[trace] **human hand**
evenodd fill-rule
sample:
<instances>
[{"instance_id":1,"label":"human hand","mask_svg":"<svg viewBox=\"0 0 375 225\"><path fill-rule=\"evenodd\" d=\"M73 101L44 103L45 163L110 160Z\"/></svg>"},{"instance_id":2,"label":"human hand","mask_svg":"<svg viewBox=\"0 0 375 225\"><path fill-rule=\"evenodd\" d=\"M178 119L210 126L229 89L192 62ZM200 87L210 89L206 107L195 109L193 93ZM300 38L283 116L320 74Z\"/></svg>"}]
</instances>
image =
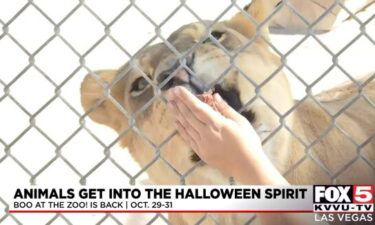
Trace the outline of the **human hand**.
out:
<instances>
[{"instance_id":1,"label":"human hand","mask_svg":"<svg viewBox=\"0 0 375 225\"><path fill-rule=\"evenodd\" d=\"M251 125L246 119L227 104L218 94L214 94L214 97L218 111L214 111L210 106L202 102L185 88L181 87L175 87L168 92L169 101L168 106L175 117L176 121L176 127L180 135L192 148L199 156L206 163L218 169L226 175L233 176L238 180L248 183L260 184L268 182L268 176L263 173L268 170L273 170L267 167L271 166L275 169L263 152L260 139Z\"/></svg>"}]
</instances>

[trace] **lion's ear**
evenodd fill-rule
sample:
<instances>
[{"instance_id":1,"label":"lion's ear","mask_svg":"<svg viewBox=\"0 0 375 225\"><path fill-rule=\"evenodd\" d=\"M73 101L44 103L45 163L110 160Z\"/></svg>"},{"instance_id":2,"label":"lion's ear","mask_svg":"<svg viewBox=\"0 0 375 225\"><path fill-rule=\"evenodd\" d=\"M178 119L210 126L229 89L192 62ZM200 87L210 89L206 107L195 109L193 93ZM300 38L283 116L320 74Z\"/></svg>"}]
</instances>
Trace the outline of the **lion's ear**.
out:
<instances>
[{"instance_id":1,"label":"lion's ear","mask_svg":"<svg viewBox=\"0 0 375 225\"><path fill-rule=\"evenodd\" d=\"M255 20L257 24L263 23L266 18L272 13L275 6L275 0L254 0L243 9L250 15L246 16L242 11L238 13L230 19L227 23L230 27L241 33L249 39L255 35L256 31L256 25L253 20L248 17L252 17ZM268 39L269 30L268 29L268 23L265 23L259 30L264 37Z\"/></svg>"},{"instance_id":2,"label":"lion's ear","mask_svg":"<svg viewBox=\"0 0 375 225\"><path fill-rule=\"evenodd\" d=\"M105 86L109 84L115 77L117 73L117 70L103 70L99 71L94 71L95 75L93 74L88 74L85 78L81 86L81 103L85 111L91 119L98 123L106 125L110 127L119 132L127 126L127 122L126 118L123 114L114 104L114 103L105 96ZM123 104L124 86L122 82L118 82L110 89L109 94L121 105Z\"/></svg>"}]
</instances>

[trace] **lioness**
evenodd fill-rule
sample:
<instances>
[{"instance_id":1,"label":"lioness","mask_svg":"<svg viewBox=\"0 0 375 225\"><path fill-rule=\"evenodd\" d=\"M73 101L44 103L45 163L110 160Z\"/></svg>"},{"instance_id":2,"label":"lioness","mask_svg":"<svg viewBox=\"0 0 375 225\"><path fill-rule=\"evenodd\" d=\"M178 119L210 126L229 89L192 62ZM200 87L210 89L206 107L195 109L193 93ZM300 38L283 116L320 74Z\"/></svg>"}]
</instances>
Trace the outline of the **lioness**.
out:
<instances>
[{"instance_id":1,"label":"lioness","mask_svg":"<svg viewBox=\"0 0 375 225\"><path fill-rule=\"evenodd\" d=\"M356 85L349 84L327 92L314 98L310 96L300 101L293 100L288 81L281 69L281 59L271 51L267 43L268 28L264 25L259 31L262 36L256 36L256 26L244 15L239 13L230 20L215 24L205 21L211 28L208 36L206 26L200 23L185 25L169 36L168 44L162 43L142 49L136 56L134 60L117 70L104 70L88 75L82 83L81 94L82 105L92 120L110 127L120 134L119 142L123 147L127 147L134 158L147 172L151 180L157 184L228 184L230 179L217 170L203 164L183 140L175 132L164 98L167 90L177 85L182 85L197 94L209 89L220 94L234 109L239 110L251 122L264 143L263 148L271 160L292 184L366 183L375 183L375 141L370 138L375 133L375 109L371 107L375 100L375 81L363 79L365 83L359 88L365 97L357 97L358 90ZM244 9L259 22L266 18L273 5L261 4L262 0L254 2ZM248 219L248 215L236 215L224 214L215 216L219 224L244 224ZM172 224L195 224L202 216L198 214L184 214L171 218ZM203 224L216 224L208 220ZM180 59L177 52L184 56ZM129 120L129 116L133 116L134 120ZM254 40L249 44L250 39Z\"/></svg>"}]
</instances>

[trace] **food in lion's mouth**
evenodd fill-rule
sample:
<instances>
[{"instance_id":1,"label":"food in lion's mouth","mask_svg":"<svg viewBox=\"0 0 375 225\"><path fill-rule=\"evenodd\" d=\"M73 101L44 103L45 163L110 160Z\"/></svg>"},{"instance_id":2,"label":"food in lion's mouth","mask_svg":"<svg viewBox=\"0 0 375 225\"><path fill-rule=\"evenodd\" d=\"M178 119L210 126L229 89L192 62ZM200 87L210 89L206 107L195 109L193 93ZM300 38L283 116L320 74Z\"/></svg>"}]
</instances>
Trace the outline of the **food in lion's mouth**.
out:
<instances>
[{"instance_id":1,"label":"food in lion's mouth","mask_svg":"<svg viewBox=\"0 0 375 225\"><path fill-rule=\"evenodd\" d=\"M204 93L197 96L201 101L207 104L216 111L218 111L217 104L218 104L215 100L212 94L213 93L208 92L204 92Z\"/></svg>"}]
</instances>

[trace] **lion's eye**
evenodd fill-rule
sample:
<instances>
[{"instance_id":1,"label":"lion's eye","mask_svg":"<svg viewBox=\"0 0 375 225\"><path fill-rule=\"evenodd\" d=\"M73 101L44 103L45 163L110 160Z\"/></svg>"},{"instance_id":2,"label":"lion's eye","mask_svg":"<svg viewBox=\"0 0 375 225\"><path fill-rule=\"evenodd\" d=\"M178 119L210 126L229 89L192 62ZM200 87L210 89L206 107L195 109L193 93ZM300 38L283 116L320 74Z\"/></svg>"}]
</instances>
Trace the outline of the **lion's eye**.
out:
<instances>
[{"instance_id":1,"label":"lion's eye","mask_svg":"<svg viewBox=\"0 0 375 225\"><path fill-rule=\"evenodd\" d=\"M225 32L213 31L211 34L215 39L220 40L224 33Z\"/></svg>"},{"instance_id":2,"label":"lion's eye","mask_svg":"<svg viewBox=\"0 0 375 225\"><path fill-rule=\"evenodd\" d=\"M142 94L150 85L148 81L143 77L139 77L132 83L131 90L131 95L134 97L136 97Z\"/></svg>"},{"instance_id":3,"label":"lion's eye","mask_svg":"<svg viewBox=\"0 0 375 225\"><path fill-rule=\"evenodd\" d=\"M217 40L218 41L220 41L221 37L222 38L224 34L224 32L216 31L212 31L211 34L211 36ZM203 43L211 42L212 40L209 36Z\"/></svg>"}]
</instances>

